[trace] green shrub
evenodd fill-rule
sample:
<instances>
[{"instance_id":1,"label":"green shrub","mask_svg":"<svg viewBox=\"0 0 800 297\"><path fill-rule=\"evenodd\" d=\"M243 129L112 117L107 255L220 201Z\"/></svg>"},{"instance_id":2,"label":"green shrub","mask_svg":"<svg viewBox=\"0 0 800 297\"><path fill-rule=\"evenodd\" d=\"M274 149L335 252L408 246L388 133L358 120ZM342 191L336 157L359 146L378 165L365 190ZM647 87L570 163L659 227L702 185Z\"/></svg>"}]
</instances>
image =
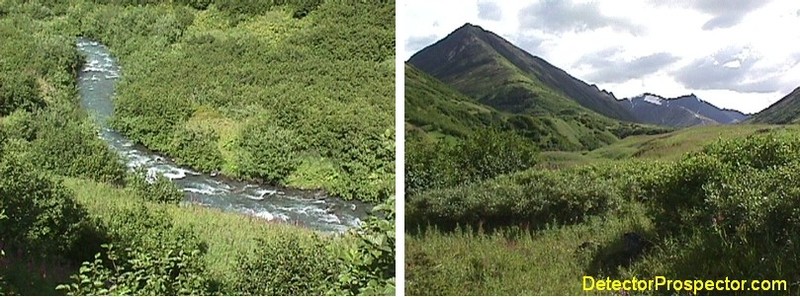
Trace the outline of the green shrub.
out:
<instances>
[{"instance_id":1,"label":"green shrub","mask_svg":"<svg viewBox=\"0 0 800 297\"><path fill-rule=\"evenodd\" d=\"M711 181L722 178L721 172L733 170L730 166L721 162L716 158L702 154L689 156L669 167L659 178L651 180L650 184L646 185L648 198L652 203L655 214L656 227L663 232L672 233L681 232L692 229L698 224L702 224L704 219L699 212L705 205L705 193L704 186Z\"/></svg>"},{"instance_id":2,"label":"green shrub","mask_svg":"<svg viewBox=\"0 0 800 297\"><path fill-rule=\"evenodd\" d=\"M175 151L174 158L177 164L191 166L204 172L209 172L218 171L222 168L223 162L222 156L217 147L217 143L219 136L213 132L184 129L177 129L172 139L172 144L171 151Z\"/></svg>"},{"instance_id":3,"label":"green shrub","mask_svg":"<svg viewBox=\"0 0 800 297\"><path fill-rule=\"evenodd\" d=\"M474 181L488 179L502 174L514 172L531 167L535 164L537 148L526 139L512 132L504 132L492 130L479 131L456 148L460 157L455 165L462 175L466 175L468 181Z\"/></svg>"},{"instance_id":4,"label":"green shrub","mask_svg":"<svg viewBox=\"0 0 800 297\"><path fill-rule=\"evenodd\" d=\"M96 295L202 295L206 294L208 285L203 275L201 252L198 248L188 251L184 249L174 250L172 246L165 245L162 250L153 251L140 248L125 248L122 252L115 250L114 245L103 245L105 257L98 253L93 262L86 262L81 266L78 274L72 277L74 283L59 286L56 288L71 296Z\"/></svg>"},{"instance_id":5,"label":"green shrub","mask_svg":"<svg viewBox=\"0 0 800 297\"><path fill-rule=\"evenodd\" d=\"M739 217L747 214L746 209L758 209L767 200L759 200L755 197L763 197L779 185L764 187L771 184L768 176L781 172L800 158L800 141L790 136L772 133L763 135L754 135L739 139L723 140L708 145L700 152L688 155L668 168L657 178L651 180L647 186L650 198L653 203L658 230L670 233L682 233L710 223L722 217ZM775 201L782 201L787 193L783 192ZM734 205L738 205L740 212L731 209ZM720 212L720 207L729 211ZM737 182L744 183L735 186Z\"/></svg>"},{"instance_id":6,"label":"green shrub","mask_svg":"<svg viewBox=\"0 0 800 297\"><path fill-rule=\"evenodd\" d=\"M466 225L492 227L511 225L520 225L526 228L539 229L550 223L563 224L572 224L581 222L593 215L601 215L617 209L623 203L619 191L611 182L592 171L538 171L531 170L478 183L446 189L429 191L409 197L406 210L409 223L424 226L429 223L447 228L452 228L459 224Z\"/></svg>"},{"instance_id":7,"label":"green shrub","mask_svg":"<svg viewBox=\"0 0 800 297\"><path fill-rule=\"evenodd\" d=\"M171 220L166 213L151 209L141 204L136 208L124 211L106 226L112 243L103 246L106 251L96 254L93 262L84 262L78 273L71 277L72 283L59 285L58 289L69 295L207 295L212 284L206 277L204 256L205 252L205 243L201 242L190 230L174 227Z\"/></svg>"},{"instance_id":8,"label":"green shrub","mask_svg":"<svg viewBox=\"0 0 800 297\"><path fill-rule=\"evenodd\" d=\"M21 139L27 141L31 141L35 139L37 134L37 127L34 114L23 110L16 110L4 118L2 125L5 131L6 137Z\"/></svg>"},{"instance_id":9,"label":"green shrub","mask_svg":"<svg viewBox=\"0 0 800 297\"><path fill-rule=\"evenodd\" d=\"M392 196L388 201L373 208L371 216L357 230L351 231L350 236L356 237L356 246L352 249L344 251L338 258L339 272L337 279L338 285L327 293L338 295L395 295L395 200Z\"/></svg>"},{"instance_id":10,"label":"green shrub","mask_svg":"<svg viewBox=\"0 0 800 297\"><path fill-rule=\"evenodd\" d=\"M145 201L169 204L177 204L183 200L185 196L183 192L179 190L175 184L170 180L162 175L156 176L152 183L147 181L147 172L141 170L127 175L126 186L130 189L132 189L136 196Z\"/></svg>"},{"instance_id":11,"label":"green shrub","mask_svg":"<svg viewBox=\"0 0 800 297\"><path fill-rule=\"evenodd\" d=\"M255 177L263 177L270 181L277 182L281 182L293 172L300 164L300 160L297 155L297 135L292 131L262 122L260 123L248 125L241 134L240 146L245 153L244 162L241 167L246 176Z\"/></svg>"},{"instance_id":12,"label":"green shrub","mask_svg":"<svg viewBox=\"0 0 800 297\"><path fill-rule=\"evenodd\" d=\"M681 275L685 277L719 277L773 279L790 279L798 273L797 252L800 248L795 230L800 227L800 202L796 199L800 194L800 162L797 137L787 134L770 133L737 139L719 141L670 165L646 183L647 200L650 204L661 250L668 255L668 261L641 267L633 273L658 273L664 275ZM659 271L643 271L649 267L658 267ZM790 291L796 291L798 286L790 284Z\"/></svg>"},{"instance_id":13,"label":"green shrub","mask_svg":"<svg viewBox=\"0 0 800 297\"><path fill-rule=\"evenodd\" d=\"M464 140L459 140L452 144L442 141L437 143L424 140L420 142L413 141L409 143L406 174L407 183L406 188L407 193L412 194L423 190L450 187L485 180L503 174L515 172L529 168L536 164L537 147L528 140L512 132L505 132L493 129L478 130Z\"/></svg>"},{"instance_id":14,"label":"green shrub","mask_svg":"<svg viewBox=\"0 0 800 297\"><path fill-rule=\"evenodd\" d=\"M28 255L64 256L80 245L78 241L86 220L87 212L76 203L72 194L62 185L36 171L30 165L24 164L12 159L0 161L0 196L0 209L7 218L0 227L0 242L16 249L21 249Z\"/></svg>"},{"instance_id":15,"label":"green shrub","mask_svg":"<svg viewBox=\"0 0 800 297\"><path fill-rule=\"evenodd\" d=\"M239 257L238 264L237 279L233 285L234 294L241 295L322 295L326 293L333 280L329 277L336 271L330 251L326 248L322 239L315 237L308 239L303 239L298 236L290 236L270 241L261 240L259 249Z\"/></svg>"},{"instance_id":16,"label":"green shrub","mask_svg":"<svg viewBox=\"0 0 800 297\"><path fill-rule=\"evenodd\" d=\"M44 107L45 103L40 97L38 91L38 87L34 78L30 76L19 73L0 73L0 116L6 116L18 109L33 111Z\"/></svg>"},{"instance_id":17,"label":"green shrub","mask_svg":"<svg viewBox=\"0 0 800 297\"><path fill-rule=\"evenodd\" d=\"M758 238L758 241L767 240L774 242L790 242L796 238L793 231L800 226L800 202L791 197L800 197L800 189L797 185L800 180L800 164L796 160L790 164L771 170L751 172L743 171L734 171L724 174L724 178L710 182L705 187L707 205L704 213L705 225L723 233L731 239L746 241Z\"/></svg>"},{"instance_id":18,"label":"green shrub","mask_svg":"<svg viewBox=\"0 0 800 297\"><path fill-rule=\"evenodd\" d=\"M753 169L766 170L776 167L785 165L800 158L800 139L797 139L796 135L775 133L769 133L765 134L756 134L743 138L717 141L703 148L702 153L719 159L723 163L733 165L740 167L745 166Z\"/></svg>"},{"instance_id":19,"label":"green shrub","mask_svg":"<svg viewBox=\"0 0 800 297\"><path fill-rule=\"evenodd\" d=\"M65 176L90 178L97 181L121 184L124 178L125 168L118 155L113 151L101 140L97 138L90 126L52 111L39 115L36 139L32 142L31 157L34 162L43 168Z\"/></svg>"},{"instance_id":20,"label":"green shrub","mask_svg":"<svg viewBox=\"0 0 800 297\"><path fill-rule=\"evenodd\" d=\"M448 158L451 154L452 146L445 142L439 141L422 140L407 142L406 147L406 154L405 183L406 193L410 194L427 189L433 189L444 188L451 185L457 184L460 175L456 172L456 167L451 164L455 161Z\"/></svg>"}]
</instances>

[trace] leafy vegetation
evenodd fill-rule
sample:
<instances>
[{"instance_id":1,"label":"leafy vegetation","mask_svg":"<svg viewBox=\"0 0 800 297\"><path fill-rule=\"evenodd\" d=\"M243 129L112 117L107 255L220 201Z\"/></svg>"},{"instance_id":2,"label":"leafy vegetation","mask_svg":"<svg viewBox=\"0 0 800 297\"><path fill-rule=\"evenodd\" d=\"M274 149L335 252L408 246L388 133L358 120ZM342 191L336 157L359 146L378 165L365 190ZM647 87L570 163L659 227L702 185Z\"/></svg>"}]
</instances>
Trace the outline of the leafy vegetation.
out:
<instances>
[{"instance_id":1,"label":"leafy vegetation","mask_svg":"<svg viewBox=\"0 0 800 297\"><path fill-rule=\"evenodd\" d=\"M338 282L338 287L328 292L340 295L390 295L395 293L395 250L396 246L395 229L395 200L392 196L387 202L374 207L373 211L377 216L369 217L360 229L354 231L349 234L355 237L355 246L339 255L337 260L339 271L337 278Z\"/></svg>"},{"instance_id":2,"label":"leafy vegetation","mask_svg":"<svg viewBox=\"0 0 800 297\"><path fill-rule=\"evenodd\" d=\"M4 295L83 295L394 294L393 101L393 2L333 1L135 1L10 1L0 1L0 150L0 291ZM75 80L83 60L75 46L76 36L95 38L109 45L122 64L123 73L115 102L115 126L132 138L202 171L218 170L233 177L322 188L347 198L386 203L360 228L343 235L319 234L299 227L268 223L256 218L180 203L185 196L163 177L149 183L143 173L129 173L115 152L96 136L96 128L80 105ZM249 286L257 275L260 286Z\"/></svg>"},{"instance_id":3,"label":"leafy vegetation","mask_svg":"<svg viewBox=\"0 0 800 297\"><path fill-rule=\"evenodd\" d=\"M102 41L119 57L124 76L117 88L113 126L131 139L155 150L174 157L178 163L208 172L217 171L234 178L263 180L274 183L286 183L304 160L331 160L307 165L317 167L334 166L334 180L291 180L328 191L344 198L376 202L386 199L392 193L394 152L393 112L394 6L391 2L337 1L258 1L254 2L216 1L201 11L167 5L129 6L119 10L116 5L79 5L66 14L80 34ZM297 9L307 11L302 19L292 18Z\"/></svg>"},{"instance_id":4,"label":"leafy vegetation","mask_svg":"<svg viewBox=\"0 0 800 297\"><path fill-rule=\"evenodd\" d=\"M135 209L117 214L120 218L105 225L107 236L115 243L103 244L104 251L95 255L94 262L84 262L77 273L70 278L74 281L68 285L61 285L56 288L65 291L69 295L196 295L209 293L209 281L205 276L202 258L204 251L203 245L190 230L175 228L166 213L153 211L140 203Z\"/></svg>"},{"instance_id":5,"label":"leafy vegetation","mask_svg":"<svg viewBox=\"0 0 800 297\"><path fill-rule=\"evenodd\" d=\"M776 279L789 281L789 291L772 291L795 294L800 288L791 282L796 272L797 237L792 232L800 206L796 205L797 185L798 135L796 129L784 129L738 137L729 136L670 161L643 160L627 161L609 161L557 170L533 169L466 186L424 192L410 197L408 206L410 239L407 248L408 289L411 294L541 294L583 293L578 283L582 274L603 278L651 278L659 274L674 279ZM520 267L517 263L540 263L535 270ZM662 291L650 293L669 294L676 292ZM634 244L630 242L633 237L641 239Z\"/></svg>"},{"instance_id":6,"label":"leafy vegetation","mask_svg":"<svg viewBox=\"0 0 800 297\"><path fill-rule=\"evenodd\" d=\"M521 137L511 132L502 132L495 130L487 129L476 133L464 140L440 141L434 140L412 141L408 146L406 189L411 194L422 190L448 187L475 182L506 173L510 173L531 167L536 163L536 156L537 148Z\"/></svg>"}]
</instances>

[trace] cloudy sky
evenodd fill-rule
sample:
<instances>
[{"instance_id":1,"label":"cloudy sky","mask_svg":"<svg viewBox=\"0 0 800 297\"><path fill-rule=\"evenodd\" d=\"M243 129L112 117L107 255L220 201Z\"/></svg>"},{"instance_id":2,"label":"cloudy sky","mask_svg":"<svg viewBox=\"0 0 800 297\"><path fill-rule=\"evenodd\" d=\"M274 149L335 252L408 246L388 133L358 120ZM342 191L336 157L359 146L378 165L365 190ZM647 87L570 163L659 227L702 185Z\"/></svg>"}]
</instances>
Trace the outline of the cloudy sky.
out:
<instances>
[{"instance_id":1,"label":"cloudy sky","mask_svg":"<svg viewBox=\"0 0 800 297\"><path fill-rule=\"evenodd\" d=\"M760 111L800 86L800 29L800 1L790 0L681 0L595 1L573 0L501 1L468 0L434 1L398 0L400 21L398 33L405 60L415 52L433 43L467 22L480 26L501 36L534 55L541 57L578 78L612 92L619 98L630 97L646 92L672 97L693 93L717 106L736 109L750 113Z\"/></svg>"}]
</instances>

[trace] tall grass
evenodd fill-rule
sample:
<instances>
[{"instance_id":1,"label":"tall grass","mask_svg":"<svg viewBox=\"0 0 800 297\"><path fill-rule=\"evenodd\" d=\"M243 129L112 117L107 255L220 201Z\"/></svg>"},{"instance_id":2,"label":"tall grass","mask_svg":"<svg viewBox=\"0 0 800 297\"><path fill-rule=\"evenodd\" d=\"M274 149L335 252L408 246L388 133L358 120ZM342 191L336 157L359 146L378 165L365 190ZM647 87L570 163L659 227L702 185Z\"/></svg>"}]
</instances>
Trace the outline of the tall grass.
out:
<instances>
[{"instance_id":1,"label":"tall grass","mask_svg":"<svg viewBox=\"0 0 800 297\"><path fill-rule=\"evenodd\" d=\"M795 127L755 130L745 138L732 136L710 143L671 161L615 161L552 171L534 169L467 186L426 192L410 197L407 210L410 214L407 253L408 288L412 294L581 294L581 277L585 275L600 278L627 279L634 277L645 279L657 276L683 280L719 280L727 278L749 280L786 280L788 285L787 291L738 291L732 292L706 291L702 294L796 294L800 292L799 271L800 238L797 234L800 210L800 136ZM565 202L569 205L595 205L599 201L618 206L573 214L574 208L564 206L547 208L555 202ZM476 226L475 222L484 223L471 228L448 228L454 224ZM663 294L686 293L660 290L656 292L637 292ZM536 175L550 178L530 183ZM497 226L492 229L479 229L490 223ZM557 218L548 223L541 218Z\"/></svg>"},{"instance_id":2,"label":"tall grass","mask_svg":"<svg viewBox=\"0 0 800 297\"><path fill-rule=\"evenodd\" d=\"M192 204L182 205L161 204L142 201L130 191L109 186L109 185L81 179L67 178L63 183L75 192L77 201L87 208L89 213L101 221L109 221L124 210L131 210L143 203L150 209L167 211L176 226L189 228L203 241L207 243L208 249L205 257L209 272L216 279L225 282L240 277L234 273L240 254L256 250L260 239L268 241L280 238L298 238L302 245L309 246L316 243L314 236L319 234L306 228L280 223L269 222L256 217L223 211ZM323 237L331 249L343 249L350 244L341 237L331 235Z\"/></svg>"}]
</instances>

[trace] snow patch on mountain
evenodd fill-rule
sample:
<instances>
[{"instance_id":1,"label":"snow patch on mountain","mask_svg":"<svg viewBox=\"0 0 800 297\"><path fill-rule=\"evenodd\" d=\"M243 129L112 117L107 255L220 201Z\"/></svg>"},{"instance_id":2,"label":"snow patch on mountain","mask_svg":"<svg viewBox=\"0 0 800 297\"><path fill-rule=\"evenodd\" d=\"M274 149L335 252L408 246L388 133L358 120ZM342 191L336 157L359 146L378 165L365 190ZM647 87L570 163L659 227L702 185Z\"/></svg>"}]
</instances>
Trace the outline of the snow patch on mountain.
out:
<instances>
[{"instance_id":1,"label":"snow patch on mountain","mask_svg":"<svg viewBox=\"0 0 800 297\"><path fill-rule=\"evenodd\" d=\"M657 105L662 105L663 103L663 99L659 98L659 97L647 94L648 95L645 95L643 100L646 102Z\"/></svg>"}]
</instances>

